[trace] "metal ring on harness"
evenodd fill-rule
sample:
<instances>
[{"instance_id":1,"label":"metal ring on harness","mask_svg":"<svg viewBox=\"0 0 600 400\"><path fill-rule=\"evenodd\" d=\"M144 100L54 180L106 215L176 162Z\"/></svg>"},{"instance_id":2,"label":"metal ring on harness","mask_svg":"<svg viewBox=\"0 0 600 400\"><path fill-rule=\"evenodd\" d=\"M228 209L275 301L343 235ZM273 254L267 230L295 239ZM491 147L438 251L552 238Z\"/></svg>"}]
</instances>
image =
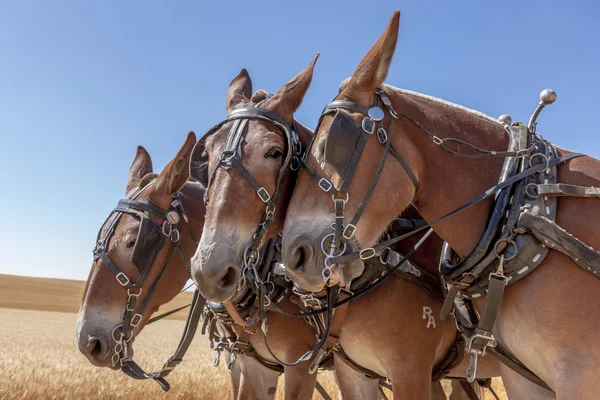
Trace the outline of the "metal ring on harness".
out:
<instances>
[{"instance_id":1,"label":"metal ring on harness","mask_svg":"<svg viewBox=\"0 0 600 400\"><path fill-rule=\"evenodd\" d=\"M502 239L495 243L494 250L495 256L499 259L503 257L504 257L504 261L509 261L513 259L517 256L519 248L515 241L512 239ZM513 255L509 257L505 256L504 254L500 255L498 251L498 248L500 244L506 242L507 244L506 248L504 250L505 252L509 245L513 245L515 249Z\"/></svg>"},{"instance_id":2,"label":"metal ring on harness","mask_svg":"<svg viewBox=\"0 0 600 400\"><path fill-rule=\"evenodd\" d=\"M545 164L543 168L539 168L540 171L544 170L548 168L549 161L547 157L547 156L541 153L535 153L530 157L528 162L530 167L533 168L536 166L532 164L536 156L539 157L541 157L545 162Z\"/></svg>"},{"instance_id":3,"label":"metal ring on harness","mask_svg":"<svg viewBox=\"0 0 600 400\"><path fill-rule=\"evenodd\" d=\"M332 194L331 196L334 203L337 201L341 201L345 204L344 205L348 202L349 198L349 194L347 192L346 194L346 198L344 199L339 199L335 197L335 194Z\"/></svg>"},{"instance_id":4,"label":"metal ring on harness","mask_svg":"<svg viewBox=\"0 0 600 400\"><path fill-rule=\"evenodd\" d=\"M332 254L326 250L325 251L324 245L325 247L325 241L330 237L332 238L330 243L333 243L333 238L334 240L335 234L331 233L322 238L321 247L322 251L326 256L330 258L334 256L334 254ZM346 249L346 242L342 243L342 247L338 255L341 255L345 253ZM329 249L333 251L334 247L330 245Z\"/></svg>"}]
</instances>

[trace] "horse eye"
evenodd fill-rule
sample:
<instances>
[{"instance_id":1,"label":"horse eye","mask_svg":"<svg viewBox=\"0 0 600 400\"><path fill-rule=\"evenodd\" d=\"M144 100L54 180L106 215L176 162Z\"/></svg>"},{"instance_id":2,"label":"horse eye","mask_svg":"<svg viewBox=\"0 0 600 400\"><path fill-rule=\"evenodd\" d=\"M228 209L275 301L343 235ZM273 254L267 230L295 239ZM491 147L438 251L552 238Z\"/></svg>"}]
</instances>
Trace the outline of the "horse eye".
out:
<instances>
[{"instance_id":1,"label":"horse eye","mask_svg":"<svg viewBox=\"0 0 600 400\"><path fill-rule=\"evenodd\" d=\"M137 240L133 239L129 241L126 246L128 249L131 248L133 248L135 245L136 241Z\"/></svg>"},{"instance_id":2,"label":"horse eye","mask_svg":"<svg viewBox=\"0 0 600 400\"><path fill-rule=\"evenodd\" d=\"M270 158L277 159L283 156L283 152L276 148L272 148L270 151L265 154L265 158Z\"/></svg>"}]
</instances>

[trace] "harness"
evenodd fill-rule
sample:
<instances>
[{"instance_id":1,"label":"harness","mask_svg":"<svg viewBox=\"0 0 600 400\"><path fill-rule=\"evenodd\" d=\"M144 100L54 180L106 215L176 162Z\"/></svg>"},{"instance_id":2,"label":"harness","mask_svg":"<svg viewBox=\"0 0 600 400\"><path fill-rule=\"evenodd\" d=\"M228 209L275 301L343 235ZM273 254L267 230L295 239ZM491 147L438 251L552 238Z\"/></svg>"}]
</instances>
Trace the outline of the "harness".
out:
<instances>
[{"instance_id":1,"label":"harness","mask_svg":"<svg viewBox=\"0 0 600 400\"><path fill-rule=\"evenodd\" d=\"M259 309L253 317L241 317L238 308L225 304L226 312L219 314L215 313L215 305L208 304L216 318L206 315L204 331L208 319L209 336L217 332L212 321L224 321L229 317L225 325L236 323L250 333L248 327L262 320L266 348L279 365L275 366L256 357L262 364L277 368L297 365L316 354L311 367L312 374L320 368L332 368L331 356L335 353L356 369L379 380L380 385L391 388L387 379L361 367L349 358L335 339L339 335L345 307L339 307L372 290L392 273L398 273L414 281L439 298L441 294L439 280L426 271L406 261L405 257L386 246L379 251L360 254L360 258L378 267L374 277L357 285L358 292L349 296L343 294L337 303L339 292L327 287L327 305L322 303L316 308L307 303L305 294L296 293L304 304L305 313L291 314L282 311L266 292L266 288L271 282L269 273L265 279L265 267L260 275L256 268L258 264L264 265L264 258L259 254L264 233L273 219L275 207L287 168L296 171L302 165L323 190L331 194L336 208L336 221L333 227L335 231L323 240L322 249L326 256L323 278L326 282L331 275L332 260L343 255L346 245L341 241L353 239L357 224L374 190L385 163L387 153L391 153L404 169L417 190L418 181L406 162L389 138L391 131L391 120L387 132L381 125L384 115L381 107L373 107L368 110L357 104L344 101L333 101L326 108L322 116L335 112L334 123L338 132L346 132L349 126L355 128L352 140L342 141L355 147L350 157L341 157L333 162L344 181L338 191L330 181L317 175L306 163L302 151L297 135L276 113L260 108L261 102L234 110L220 123L207 132L194 148L190 165L191 176L197 180L206 188L204 200L207 204L210 185L218 169L236 168L266 205L265 212L253 237L253 243L245 250L244 267L240 284L240 297L245 298L251 289ZM287 142L286 158L278 175L275 192L272 197L265 188L260 186L241 162L243 132L249 119L261 119L272 123L283 132ZM293 363L286 363L276 357L267 343L268 325L266 314L267 308L295 317L304 317L317 331L318 342L314 349L306 353ZM345 204L348 200L348 189L368 137L363 132L369 135L376 133L385 150L374 178L360 206L349 225L343 226ZM206 139L229 121L233 121L224 146L212 170L208 170L208 157L205 146ZM240 347L236 347L240 342L230 326L224 339L220 339L216 345L218 363L220 350L226 349L256 356L249 343L243 342ZM454 346L452 351L433 377L440 380L460 359L461 352ZM377 105L386 106L397 116L383 90L378 90ZM357 127L345 110L366 114L361 127ZM420 221L398 219L400 224L421 229L427 225ZM285 268L282 264L274 263L279 269L272 277L285 275ZM325 150L333 157L340 153L329 147ZM428 232L413 251L428 237ZM339 199L338 194L346 195Z\"/></svg>"},{"instance_id":2,"label":"harness","mask_svg":"<svg viewBox=\"0 0 600 400\"><path fill-rule=\"evenodd\" d=\"M101 259L120 285L127 289L127 299L122 318L123 322L114 328L111 335L115 344L112 357L112 365L119 365L124 373L135 379L152 379L158 383L164 391L168 391L170 386L165 378L182 360L194 336L205 300L195 291L184 331L175 352L158 372L146 372L133 360L131 352L135 329L142 320L144 312L163 274L175 253L179 254L189 276L191 276L189 261L180 243L180 233L188 220L178 194L174 196L170 208L166 211L151 204L134 200L153 183L147 185L137 190L127 198L120 200L104 224L97 237L97 243L93 251L94 261ZM138 275L135 281L131 279L113 263L107 252L110 239L114 232L118 222L123 214L131 215L140 220L140 227L131 259ZM148 274L155 262L158 253L169 238L175 249L168 257L144 298L141 304L138 308L138 299L142 294L142 287ZM163 220L160 226L152 219L151 214ZM151 323L172 313L170 312L150 320Z\"/></svg>"},{"instance_id":3,"label":"harness","mask_svg":"<svg viewBox=\"0 0 600 400\"><path fill-rule=\"evenodd\" d=\"M335 218L333 238L329 253L321 246L326 256L323 277L326 282L331 274L331 265L358 259L365 261L381 255L382 251L394 243L422 230L494 195L494 208L482 237L472 253L456 265L451 264L454 255L449 245L445 244L439 269L449 288L442 310L442 320L454 308L457 327L465 339L467 352L472 356L466 377L470 383L475 379L478 355L485 355L487 350L517 372L546 389L551 390L543 381L521 363L505 348L494 339L492 331L505 287L529 273L542 262L550 248L563 252L578 265L596 276L600 275L600 252L571 235L555 223L557 196L600 197L598 188L556 184L556 167L560 164L584 155L579 153L560 156L554 146L535 132L536 120L542 109L556 99L556 93L546 90L540 96L541 100L527 126L521 123L510 124L510 118L504 115L501 119L509 134L510 141L508 151L490 151L454 138L440 139L407 115L396 113L383 89L378 88L370 109L352 102L335 100L326 106L321 117L336 110L327 140L338 138L337 145L343 132L344 139L357 144L353 147L344 147L346 155L331 158L325 150L326 158L342 178L340 189L336 189L330 181L319 176L303 159L302 166L324 192L331 193L335 206ZM417 191L418 180L393 146L388 146L379 137L388 139L391 132L383 130L381 123L383 117L379 107L382 102L393 119L404 118L428 135L432 142L445 151L464 158L504 157L505 161L498 184L465 204L430 223L405 234L346 255L344 241L352 239L359 218L373 192L388 152L394 154ZM344 210L348 197L347 191L368 137L374 133L376 128L379 140L385 147L376 173L355 215L349 224L344 225ZM475 150L475 154L464 154L447 148L445 142L456 142ZM470 300L486 295L486 302L480 319L476 314ZM348 113L341 113L342 108L364 115L360 130ZM412 250L397 263L396 268L410 258ZM347 198L336 198L337 193L345 194Z\"/></svg>"}]
</instances>

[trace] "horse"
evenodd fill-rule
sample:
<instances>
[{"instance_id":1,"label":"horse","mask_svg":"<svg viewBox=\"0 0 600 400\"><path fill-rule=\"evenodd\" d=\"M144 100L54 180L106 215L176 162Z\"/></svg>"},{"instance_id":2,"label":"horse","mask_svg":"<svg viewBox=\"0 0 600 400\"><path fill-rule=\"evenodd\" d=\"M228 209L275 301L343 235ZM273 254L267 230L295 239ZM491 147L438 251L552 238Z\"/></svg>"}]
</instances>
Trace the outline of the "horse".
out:
<instances>
[{"instance_id":1,"label":"horse","mask_svg":"<svg viewBox=\"0 0 600 400\"><path fill-rule=\"evenodd\" d=\"M185 143L171 162L157 175L153 173L150 155L143 147L139 146L128 176L125 202L121 201L100 231L94 259L83 295L77 322L77 337L79 349L93 365L123 371L137 379L144 379L143 371L131 363L134 340L161 306L173 299L184 287L189 278L189 258L195 251L203 231L205 208L201 199L205 188L189 180L189 158L196 141L195 134L190 132ZM278 378L283 370L278 365L267 365L251 353L251 348L241 341L235 341L222 324L215 323L216 333L212 333L212 322L220 322L207 307L203 314L211 323L210 334L213 345L228 344L223 350L231 373L233 399L274 399ZM313 333L300 321L291 329L274 321L273 332L283 332L284 337L301 342L296 335L301 334L310 341ZM182 354L180 346L175 357L169 359L166 370L154 378L166 391L170 388L164 377L181 361ZM186 350L196 329L189 317L184 336ZM125 319L132 328L123 342L118 339L124 329ZM202 300L193 304L196 323L202 309ZM274 350L280 350L276 339L273 344ZM233 346L242 342L241 351ZM311 385L304 391L312 393Z\"/></svg>"},{"instance_id":2,"label":"horse","mask_svg":"<svg viewBox=\"0 0 600 400\"><path fill-rule=\"evenodd\" d=\"M317 56L309 65L272 96L261 90L252 95L252 80L245 69L231 81L226 98L227 117L204 135L198 143L191 161L192 175L206 187L206 221L203 235L192 261L192 273L201 293L209 300L228 304L230 310L248 290L248 281L260 282L258 275L269 275L253 267L259 257L255 255L262 245L277 237L282 228L288 204L295 182L300 153L312 140L312 133L294 119L293 114L300 105L311 81ZM378 396L377 381L366 377L391 378L394 396L429 399L432 392L431 378L434 365L442 361L455 342L456 329L450 321L441 321L434 316L441 306L441 301L412 282L393 276L382 287L357 301L345 313L339 336L338 347L334 358L336 375L343 398L374 398ZM442 243L440 238L428 242L427 246L434 246L419 254L431 275L437 272L437 259ZM498 376L495 362L489 362L487 371L480 369L481 376ZM400 304L395 319L389 320L391 304ZM437 382L433 387L436 398L445 398ZM299 356L287 355L281 359L290 364ZM321 359L318 352L312 360L312 368L316 367ZM267 320L278 313L266 312ZM250 323L238 318L240 326ZM440 278L433 278L438 287ZM254 291L261 293L261 287L256 287Z\"/></svg>"},{"instance_id":3,"label":"horse","mask_svg":"<svg viewBox=\"0 0 600 400\"><path fill-rule=\"evenodd\" d=\"M501 346L539 379L539 387L502 367L502 374L508 394L520 398L596 398L599 387L600 345L595 337L600 327L600 320L593 318L600 305L600 298L594 294L600 285L591 275L598 275L597 257L600 239L594 224L600 217L600 209L591 205L600 184L600 161L547 144L536 131L536 119L542 108L556 99L552 91L545 92L528 125L512 122L505 116L502 121L439 99L384 84L395 51L400 13L396 10L382 36L366 54L349 80L345 81L334 102L325 108L289 205L284 228L282 254L289 275L306 290L320 289L325 258L331 268L331 276L343 285L360 276L365 262L377 252L379 235L402 210L411 203L446 243L441 269L449 290L447 314L454 301L471 302L481 316L470 336L472 372L478 357ZM333 255L323 253L319 245L337 219L343 221L340 227L346 254L337 246ZM332 210L336 202L344 202L344 214L334 220ZM348 219L359 210L363 217Z\"/></svg>"}]
</instances>

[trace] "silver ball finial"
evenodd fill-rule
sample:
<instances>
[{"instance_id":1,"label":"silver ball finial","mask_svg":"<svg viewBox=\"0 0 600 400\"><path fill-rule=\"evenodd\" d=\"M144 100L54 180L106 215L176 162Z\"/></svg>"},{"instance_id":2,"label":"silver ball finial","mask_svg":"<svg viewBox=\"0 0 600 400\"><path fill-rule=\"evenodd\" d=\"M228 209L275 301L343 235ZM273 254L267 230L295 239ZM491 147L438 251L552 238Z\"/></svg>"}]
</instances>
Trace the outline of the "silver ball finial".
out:
<instances>
[{"instance_id":1,"label":"silver ball finial","mask_svg":"<svg viewBox=\"0 0 600 400\"><path fill-rule=\"evenodd\" d=\"M512 118L507 114L502 114L502 115L498 117L498 120L504 124L509 125L509 127L512 123Z\"/></svg>"},{"instance_id":2,"label":"silver ball finial","mask_svg":"<svg viewBox=\"0 0 600 400\"><path fill-rule=\"evenodd\" d=\"M557 98L557 96L556 92L551 89L544 89L540 94L540 102L545 105L547 105L551 104L555 102Z\"/></svg>"}]
</instances>

